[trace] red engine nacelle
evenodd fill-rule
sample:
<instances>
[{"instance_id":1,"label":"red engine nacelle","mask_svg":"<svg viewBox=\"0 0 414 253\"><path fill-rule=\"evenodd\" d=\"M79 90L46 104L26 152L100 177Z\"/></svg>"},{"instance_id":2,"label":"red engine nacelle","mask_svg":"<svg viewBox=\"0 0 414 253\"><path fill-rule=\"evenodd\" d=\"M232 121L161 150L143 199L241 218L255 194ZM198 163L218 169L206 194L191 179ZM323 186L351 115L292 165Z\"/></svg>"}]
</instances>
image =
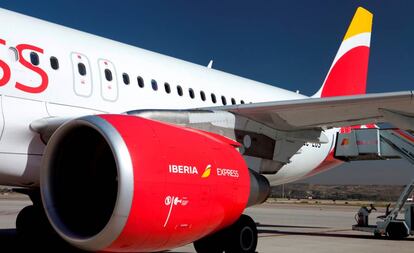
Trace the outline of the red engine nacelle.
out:
<instances>
[{"instance_id":1,"label":"red engine nacelle","mask_svg":"<svg viewBox=\"0 0 414 253\"><path fill-rule=\"evenodd\" d=\"M242 157L235 148L239 144L222 136L196 130L174 126L155 121L132 116L120 115L102 115L86 117L70 121L57 130L48 143L44 157L41 178L41 193L46 212L51 223L60 236L73 245L80 248L95 251L159 251L184 245L225 227L236 221L246 207L250 190L249 172Z\"/></svg>"}]
</instances>

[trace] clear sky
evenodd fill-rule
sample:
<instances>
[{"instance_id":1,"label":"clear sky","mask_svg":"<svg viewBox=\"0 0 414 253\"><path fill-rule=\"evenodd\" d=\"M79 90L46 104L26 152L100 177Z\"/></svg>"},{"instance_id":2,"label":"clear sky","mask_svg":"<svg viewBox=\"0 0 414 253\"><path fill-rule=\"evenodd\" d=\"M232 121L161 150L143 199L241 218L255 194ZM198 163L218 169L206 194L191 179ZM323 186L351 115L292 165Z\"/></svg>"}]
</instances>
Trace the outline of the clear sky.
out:
<instances>
[{"instance_id":1,"label":"clear sky","mask_svg":"<svg viewBox=\"0 0 414 253\"><path fill-rule=\"evenodd\" d=\"M135 1L131 0L115 1L80 0L60 1L42 1L2 0L0 7L18 12L91 33L196 63L206 65L210 59L214 59L214 68L291 90L298 90L305 95L311 95L319 88L323 81L356 8L362 6L373 12L374 16L368 79L368 93L407 90L414 90L414 20L413 15L414 1L383 0L363 1L323 1L319 0L263 1L230 1L216 0L212 1L168 0ZM358 181L354 176L362 172L367 179L373 177L374 183L387 177L388 183L400 183L407 180L407 175L414 172L406 163L379 163L373 162L345 166L315 180L323 180L328 175L330 179ZM385 174L377 172L377 168L381 169ZM393 176L388 171L396 172Z\"/></svg>"}]
</instances>

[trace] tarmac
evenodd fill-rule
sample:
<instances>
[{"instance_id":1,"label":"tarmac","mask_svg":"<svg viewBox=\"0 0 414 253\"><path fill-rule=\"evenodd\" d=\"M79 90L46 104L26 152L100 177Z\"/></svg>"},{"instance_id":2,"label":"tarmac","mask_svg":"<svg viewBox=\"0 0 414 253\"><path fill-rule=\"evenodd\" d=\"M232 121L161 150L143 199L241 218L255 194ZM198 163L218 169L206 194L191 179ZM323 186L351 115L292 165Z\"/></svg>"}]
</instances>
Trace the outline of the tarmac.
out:
<instances>
[{"instance_id":1,"label":"tarmac","mask_svg":"<svg viewBox=\"0 0 414 253\"><path fill-rule=\"evenodd\" d=\"M354 252L373 252L377 253L386 252L414 252L414 236L401 240L392 240L385 238L376 238L372 235L362 232L352 231L351 226L355 223L354 216L359 208L355 206L318 205L310 204L281 204L273 203L262 205L247 209L245 213L251 216L258 223L259 239L257 252L269 253L278 252L290 253L296 252L300 253L327 252L345 253ZM22 250L22 241L17 237L15 229L15 219L18 213L23 207L30 205L30 201L24 198L16 199L0 199L0 252L28 252L29 250ZM32 249L29 251L51 251L47 242L35 247L26 244L26 249ZM191 244L169 251L177 253L196 253ZM370 223L374 223L376 216L383 214L383 209L371 215ZM59 252L82 252L77 250L67 249Z\"/></svg>"}]
</instances>

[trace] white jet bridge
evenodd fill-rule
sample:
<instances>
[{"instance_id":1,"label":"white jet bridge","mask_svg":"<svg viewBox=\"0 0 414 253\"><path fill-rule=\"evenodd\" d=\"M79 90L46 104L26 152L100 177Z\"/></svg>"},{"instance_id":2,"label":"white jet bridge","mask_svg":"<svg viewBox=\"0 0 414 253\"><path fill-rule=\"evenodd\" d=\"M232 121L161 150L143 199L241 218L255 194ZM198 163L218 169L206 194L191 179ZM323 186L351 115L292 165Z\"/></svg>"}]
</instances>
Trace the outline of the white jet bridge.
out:
<instances>
[{"instance_id":1,"label":"white jet bridge","mask_svg":"<svg viewBox=\"0 0 414 253\"><path fill-rule=\"evenodd\" d=\"M409 132L398 129L385 129L368 128L364 129L354 129L348 133L338 133L335 151L335 158L346 161L369 160L379 160L399 158L404 158L414 165L414 136ZM368 225L368 216L374 208L361 207L356 216L357 224L352 227L355 230L373 233L374 235L379 236L385 235L389 237L401 239L414 234L414 204L406 204L407 200L410 196L414 189L414 178L404 189L394 206L392 210L389 210L390 205L388 205L385 215L379 216L376 225ZM403 219L397 217L403 208L405 214Z\"/></svg>"}]
</instances>

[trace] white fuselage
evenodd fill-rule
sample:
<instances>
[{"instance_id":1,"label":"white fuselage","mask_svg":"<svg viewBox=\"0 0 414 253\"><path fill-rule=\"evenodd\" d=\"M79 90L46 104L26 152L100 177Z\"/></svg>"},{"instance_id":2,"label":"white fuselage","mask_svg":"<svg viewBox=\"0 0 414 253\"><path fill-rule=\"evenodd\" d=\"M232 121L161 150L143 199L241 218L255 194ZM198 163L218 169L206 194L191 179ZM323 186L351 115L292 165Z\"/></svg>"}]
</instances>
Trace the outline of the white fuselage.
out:
<instances>
[{"instance_id":1,"label":"white fuselage","mask_svg":"<svg viewBox=\"0 0 414 253\"><path fill-rule=\"evenodd\" d=\"M222 96L226 99L227 104L231 104L233 98L238 105L242 100L246 103L300 99L307 98L306 96L254 81L138 48L8 11L0 9L0 39L5 41L0 46L0 58L10 69L10 80L0 87L0 114L0 184L22 186L37 186L39 182L39 170L44 147L37 133L30 130L30 123L39 119L52 116L69 117L101 113L118 113L141 109L180 109L218 106L223 105ZM322 163L332 149L336 130L325 131L330 143L323 144L319 147L305 146L277 174L268 177L273 184L280 184L303 178ZM32 50L24 44L34 46L42 51L36 50L40 65L31 69L24 65L22 61L30 62ZM52 69L50 57L55 57L59 65L58 69ZM111 70L112 81L107 81L108 74L105 69ZM124 83L124 74L128 74L129 84ZM144 87L138 85L138 78L143 79ZM171 92L166 93L165 82L169 85ZM0 76L5 75L6 69L0 68ZM202 100L201 92L205 93L205 101ZM216 104L212 100L212 93L216 98ZM153 89L156 80L158 90ZM182 90L181 96L178 89Z\"/></svg>"}]
</instances>

